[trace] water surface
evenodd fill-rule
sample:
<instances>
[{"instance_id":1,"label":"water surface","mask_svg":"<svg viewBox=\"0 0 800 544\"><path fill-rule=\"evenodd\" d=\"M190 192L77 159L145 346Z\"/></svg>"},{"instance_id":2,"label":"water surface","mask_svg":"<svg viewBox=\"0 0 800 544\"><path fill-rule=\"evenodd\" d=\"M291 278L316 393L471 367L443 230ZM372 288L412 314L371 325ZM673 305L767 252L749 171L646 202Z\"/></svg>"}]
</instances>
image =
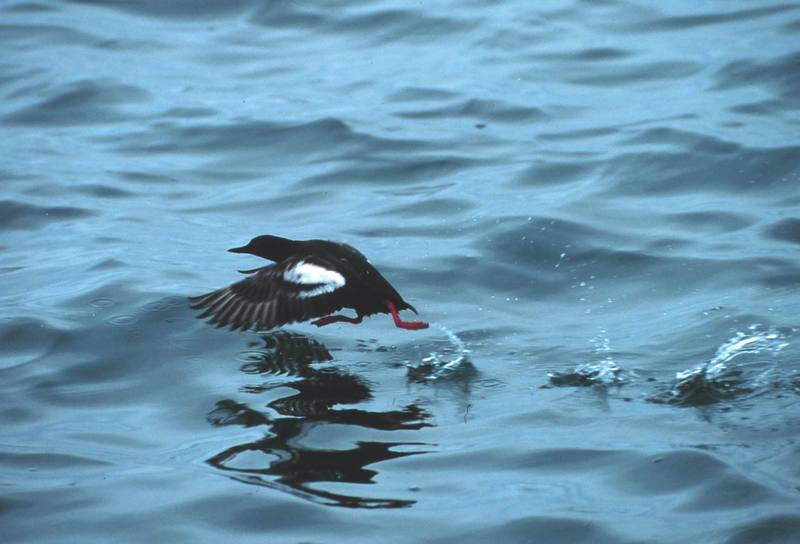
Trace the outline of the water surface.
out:
<instances>
[{"instance_id":1,"label":"water surface","mask_svg":"<svg viewBox=\"0 0 800 544\"><path fill-rule=\"evenodd\" d=\"M0 181L0 532L6 542L481 542L800 542L800 349L798 343L800 257L800 6L790 2L580 2L370 2L223 2L85 1L8 1L0 9ZM347 241L365 252L432 326L423 332L398 331L387 316L318 329L303 323L263 334L223 332L195 319L185 298L229 284L258 261L224 251L263 233Z\"/></svg>"}]
</instances>

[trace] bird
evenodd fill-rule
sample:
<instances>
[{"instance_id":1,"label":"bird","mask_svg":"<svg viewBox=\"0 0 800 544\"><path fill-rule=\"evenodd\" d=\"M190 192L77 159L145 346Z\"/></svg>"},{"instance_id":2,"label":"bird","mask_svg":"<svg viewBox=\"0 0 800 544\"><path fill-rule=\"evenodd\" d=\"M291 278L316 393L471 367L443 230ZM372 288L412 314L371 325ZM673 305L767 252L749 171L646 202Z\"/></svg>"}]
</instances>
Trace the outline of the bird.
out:
<instances>
[{"instance_id":1,"label":"bird","mask_svg":"<svg viewBox=\"0 0 800 544\"><path fill-rule=\"evenodd\" d=\"M426 329L429 325L424 321L404 321L398 313L406 309L417 312L357 249L345 243L323 240L294 240L272 235L262 235L254 238L246 245L228 250L234 253L251 254L274 262L259 268L238 271L249 277L228 286L196 297L189 297L190 307L195 310L204 310L197 317L219 327L229 326L231 330L268 330L288 324L316 318L311 324L321 327L336 322L359 324L364 317L380 313L390 313L397 328L409 330ZM332 314L344 308L355 309L356 317Z\"/></svg>"}]
</instances>

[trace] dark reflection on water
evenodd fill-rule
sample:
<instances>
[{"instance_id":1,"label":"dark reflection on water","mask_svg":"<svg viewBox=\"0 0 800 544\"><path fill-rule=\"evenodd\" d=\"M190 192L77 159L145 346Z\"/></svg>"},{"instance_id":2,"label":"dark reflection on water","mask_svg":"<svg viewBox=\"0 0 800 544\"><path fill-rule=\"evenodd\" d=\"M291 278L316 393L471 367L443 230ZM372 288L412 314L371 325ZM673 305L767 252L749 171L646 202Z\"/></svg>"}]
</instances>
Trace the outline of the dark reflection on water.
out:
<instances>
[{"instance_id":1,"label":"dark reflection on water","mask_svg":"<svg viewBox=\"0 0 800 544\"><path fill-rule=\"evenodd\" d=\"M320 369L310 366L314 363L331 361L333 357L325 346L313 339L296 333L277 332L263 335L264 347L247 353L251 361L241 367L243 372L260 376L290 375L293 380L286 382L247 385L242 390L256 394L279 388L291 388L297 393L270 401L266 406L269 410L258 410L230 399L221 400L206 418L214 426L240 425L245 427L268 426L265 438L232 446L208 459L210 465L231 474L234 479L244 483L272 488L309 500L329 505L359 508L399 508L415 504L413 500L370 498L330 492L309 485L320 482L371 484L377 471L366 467L387 460L424 453L420 451L392 451L396 447L422 446L414 442L392 442L358 441L355 448L344 450L324 450L302 446L302 438L317 426L334 424L358 426L382 431L413 430L428 426L426 413L418 406L409 404L399 410L379 412L360 409L341 409L336 406L357 404L373 398L369 386L363 379L330 366Z\"/></svg>"}]
</instances>

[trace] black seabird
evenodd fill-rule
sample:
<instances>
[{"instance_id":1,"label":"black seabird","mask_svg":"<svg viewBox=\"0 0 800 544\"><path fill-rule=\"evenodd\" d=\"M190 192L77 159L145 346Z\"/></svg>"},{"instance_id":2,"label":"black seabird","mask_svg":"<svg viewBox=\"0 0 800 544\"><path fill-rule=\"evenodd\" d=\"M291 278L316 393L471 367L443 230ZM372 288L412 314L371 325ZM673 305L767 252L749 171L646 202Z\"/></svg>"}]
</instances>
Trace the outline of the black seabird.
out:
<instances>
[{"instance_id":1,"label":"black seabird","mask_svg":"<svg viewBox=\"0 0 800 544\"><path fill-rule=\"evenodd\" d=\"M321 240L296 241L264 234L253 239L247 245L228 250L235 253L248 253L273 261L271 265L241 272L252 275L227 287L190 299L192 309L205 310L198 318L210 318L209 322L219 327L229 326L233 330L267 330L287 324L317 318L312 324L322 326L335 322L361 323L363 317L379 313L390 313L397 327L409 330L428 328L427 321L402 321L398 312L405 309L418 313L369 262L358 250L347 244ZM353 308L358 316L330 315L343 308Z\"/></svg>"}]
</instances>

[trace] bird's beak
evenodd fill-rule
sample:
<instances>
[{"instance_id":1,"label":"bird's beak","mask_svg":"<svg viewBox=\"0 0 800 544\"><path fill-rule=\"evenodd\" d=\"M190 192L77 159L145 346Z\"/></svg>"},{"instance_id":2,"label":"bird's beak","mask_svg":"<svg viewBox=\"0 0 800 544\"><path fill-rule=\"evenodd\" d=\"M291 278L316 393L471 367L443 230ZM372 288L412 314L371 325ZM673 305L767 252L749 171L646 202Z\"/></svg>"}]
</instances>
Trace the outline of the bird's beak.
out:
<instances>
[{"instance_id":1,"label":"bird's beak","mask_svg":"<svg viewBox=\"0 0 800 544\"><path fill-rule=\"evenodd\" d=\"M249 248L247 247L249 246L244 246L240 247L232 248L228 250L229 252L238 253L247 253Z\"/></svg>"}]
</instances>

